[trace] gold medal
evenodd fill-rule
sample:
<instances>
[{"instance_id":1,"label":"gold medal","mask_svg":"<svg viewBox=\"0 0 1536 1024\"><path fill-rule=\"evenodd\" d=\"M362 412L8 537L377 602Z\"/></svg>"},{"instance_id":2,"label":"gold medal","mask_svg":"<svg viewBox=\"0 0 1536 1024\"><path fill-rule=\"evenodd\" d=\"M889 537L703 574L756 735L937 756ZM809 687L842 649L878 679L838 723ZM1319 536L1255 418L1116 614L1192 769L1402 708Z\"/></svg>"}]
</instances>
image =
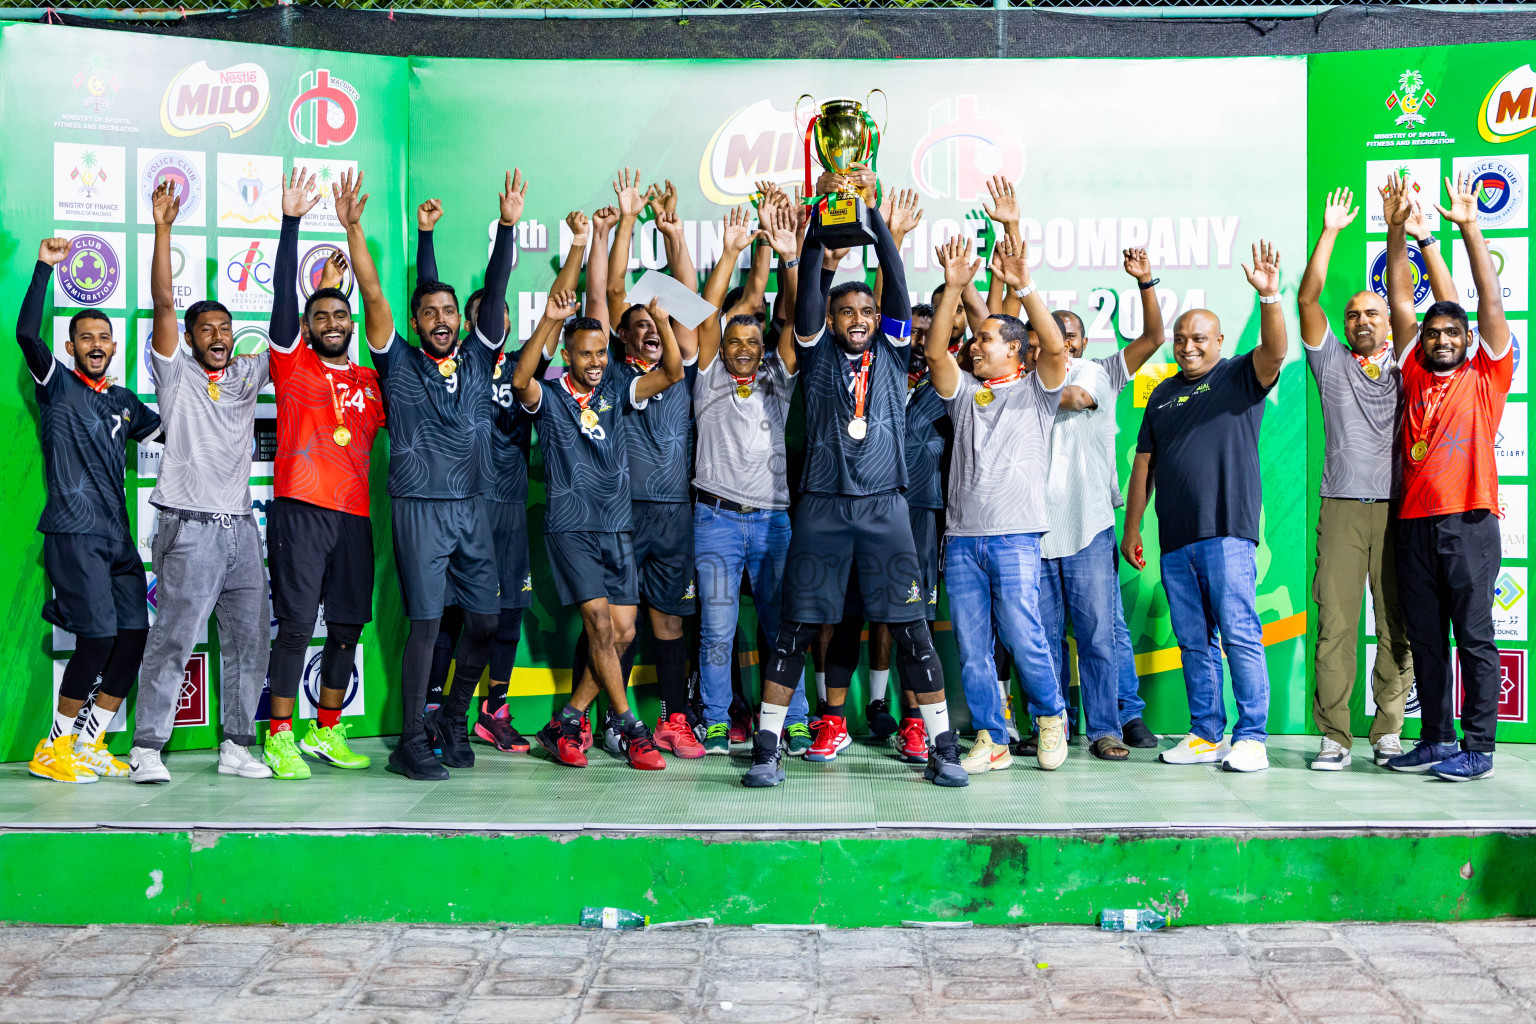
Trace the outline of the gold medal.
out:
<instances>
[{"instance_id":1,"label":"gold medal","mask_svg":"<svg viewBox=\"0 0 1536 1024\"><path fill-rule=\"evenodd\" d=\"M752 389L750 385L742 384L736 387L735 392L738 398L745 399L749 397L752 393Z\"/></svg>"},{"instance_id":2,"label":"gold medal","mask_svg":"<svg viewBox=\"0 0 1536 1024\"><path fill-rule=\"evenodd\" d=\"M499 361L493 373L493 380L499 380L502 375L502 367Z\"/></svg>"},{"instance_id":3,"label":"gold medal","mask_svg":"<svg viewBox=\"0 0 1536 1024\"><path fill-rule=\"evenodd\" d=\"M1423 461L1426 457L1429 451L1429 447L1426 441L1420 440L1413 445L1410 452L1411 456L1414 461Z\"/></svg>"},{"instance_id":4,"label":"gold medal","mask_svg":"<svg viewBox=\"0 0 1536 1024\"><path fill-rule=\"evenodd\" d=\"M584 429L590 430L598 425L599 419L597 412L591 409L583 409L580 415L580 423Z\"/></svg>"},{"instance_id":5,"label":"gold medal","mask_svg":"<svg viewBox=\"0 0 1536 1024\"><path fill-rule=\"evenodd\" d=\"M856 440L862 440L866 437L867 431L867 423L864 417L856 417L849 421L847 429L849 436Z\"/></svg>"},{"instance_id":6,"label":"gold medal","mask_svg":"<svg viewBox=\"0 0 1536 1024\"><path fill-rule=\"evenodd\" d=\"M994 392L988 388L984 388L975 393L975 401L978 406L984 408L991 404L995 397Z\"/></svg>"},{"instance_id":7,"label":"gold medal","mask_svg":"<svg viewBox=\"0 0 1536 1024\"><path fill-rule=\"evenodd\" d=\"M1374 363L1367 363L1364 367L1364 371L1368 377L1374 380L1381 378L1381 370L1380 366Z\"/></svg>"},{"instance_id":8,"label":"gold medal","mask_svg":"<svg viewBox=\"0 0 1536 1024\"><path fill-rule=\"evenodd\" d=\"M344 447L349 444L352 436L349 428L343 425L338 425L333 432L333 440L340 446Z\"/></svg>"},{"instance_id":9,"label":"gold medal","mask_svg":"<svg viewBox=\"0 0 1536 1024\"><path fill-rule=\"evenodd\" d=\"M449 357L439 362L438 367L441 376L446 378L452 376L456 371L458 364L454 358Z\"/></svg>"},{"instance_id":10,"label":"gold medal","mask_svg":"<svg viewBox=\"0 0 1536 1024\"><path fill-rule=\"evenodd\" d=\"M207 392L211 400L215 402L219 401L221 392L219 383L215 381L210 381L207 386Z\"/></svg>"}]
</instances>

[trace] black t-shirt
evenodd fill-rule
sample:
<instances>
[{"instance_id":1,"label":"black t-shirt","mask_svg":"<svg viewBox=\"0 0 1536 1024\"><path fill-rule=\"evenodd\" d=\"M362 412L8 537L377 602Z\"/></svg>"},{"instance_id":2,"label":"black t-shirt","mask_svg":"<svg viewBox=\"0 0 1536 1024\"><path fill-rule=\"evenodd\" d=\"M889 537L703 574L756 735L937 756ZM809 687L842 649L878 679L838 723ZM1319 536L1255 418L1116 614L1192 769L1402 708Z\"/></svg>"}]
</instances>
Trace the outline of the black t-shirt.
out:
<instances>
[{"instance_id":1,"label":"black t-shirt","mask_svg":"<svg viewBox=\"0 0 1536 1024\"><path fill-rule=\"evenodd\" d=\"M1189 380L1180 372L1160 383L1148 399L1136 451L1150 454L1161 550L1166 553L1199 540L1232 535L1258 543L1262 499L1258 441L1265 401L1270 389L1259 382L1251 353L1223 360L1199 379Z\"/></svg>"},{"instance_id":2,"label":"black t-shirt","mask_svg":"<svg viewBox=\"0 0 1536 1024\"><path fill-rule=\"evenodd\" d=\"M598 415L597 425L588 430L579 423L583 407L569 394L562 380L539 380L543 394L537 411L539 440L543 457L546 493L545 532L628 532L632 529L630 485L626 438L629 418L623 414L624 395L632 378L610 363L600 384L591 392L586 408Z\"/></svg>"},{"instance_id":3,"label":"black t-shirt","mask_svg":"<svg viewBox=\"0 0 1536 1024\"><path fill-rule=\"evenodd\" d=\"M390 452L387 489L389 496L431 499L461 499L485 493L492 475L493 424L492 375L501 340L488 344L477 328L453 353L456 366L452 374L443 377L438 362L397 334L387 349L371 351L387 399Z\"/></svg>"},{"instance_id":4,"label":"black t-shirt","mask_svg":"<svg viewBox=\"0 0 1536 1024\"><path fill-rule=\"evenodd\" d=\"M907 395L904 452L908 482L906 500L910 508L944 509L944 494L941 468L948 438L952 433L946 406L933 387L928 377L924 376L915 387L910 388Z\"/></svg>"},{"instance_id":5,"label":"black t-shirt","mask_svg":"<svg viewBox=\"0 0 1536 1024\"><path fill-rule=\"evenodd\" d=\"M696 376L696 364L685 367L684 378L648 400L637 403L630 401L631 384L644 371L626 362L620 354L615 362L611 356L610 367L622 386L627 450L632 500L654 502L686 502L690 500L689 481L691 475L693 426L691 397Z\"/></svg>"},{"instance_id":6,"label":"black t-shirt","mask_svg":"<svg viewBox=\"0 0 1536 1024\"><path fill-rule=\"evenodd\" d=\"M492 476L486 483L485 495L492 500L511 503L525 503L528 495L528 470L532 437L532 426L537 417L523 409L517 401L511 385L511 376L520 353L504 352L498 355L492 374L493 430L490 457ZM541 379L549 361L542 358L536 375Z\"/></svg>"},{"instance_id":7,"label":"black t-shirt","mask_svg":"<svg viewBox=\"0 0 1536 1024\"><path fill-rule=\"evenodd\" d=\"M804 392L807 446L802 492L807 493L860 496L903 490L908 483L903 444L905 439L908 345L896 346L882 333L877 333L870 349L872 354L866 398L866 435L861 441L852 437L847 429L856 409L852 384L862 358L850 359L827 329L813 341L798 345L799 375Z\"/></svg>"}]
</instances>

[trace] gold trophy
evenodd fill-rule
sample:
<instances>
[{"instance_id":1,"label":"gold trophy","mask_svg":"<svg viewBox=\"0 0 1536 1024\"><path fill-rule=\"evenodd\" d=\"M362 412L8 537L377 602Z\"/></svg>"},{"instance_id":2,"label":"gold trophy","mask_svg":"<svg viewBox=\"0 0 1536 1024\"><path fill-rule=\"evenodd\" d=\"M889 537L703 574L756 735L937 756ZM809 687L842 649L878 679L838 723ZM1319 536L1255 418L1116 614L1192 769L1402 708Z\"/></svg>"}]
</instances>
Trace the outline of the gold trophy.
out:
<instances>
[{"instance_id":1,"label":"gold trophy","mask_svg":"<svg viewBox=\"0 0 1536 1024\"><path fill-rule=\"evenodd\" d=\"M869 225L869 206L878 204L878 194L874 188L861 192L849 182L838 192L823 196L812 196L812 143L824 169L834 174L846 176L856 164L874 170L883 131L866 109L867 100L877 92L885 99L883 91L875 88L866 97L865 105L851 98L834 98L821 103L819 113L812 116L803 130L805 136L806 202L819 207L815 217L819 236L828 249L872 245L876 239ZM795 112L798 126L801 105L811 94L803 94L796 103Z\"/></svg>"}]
</instances>

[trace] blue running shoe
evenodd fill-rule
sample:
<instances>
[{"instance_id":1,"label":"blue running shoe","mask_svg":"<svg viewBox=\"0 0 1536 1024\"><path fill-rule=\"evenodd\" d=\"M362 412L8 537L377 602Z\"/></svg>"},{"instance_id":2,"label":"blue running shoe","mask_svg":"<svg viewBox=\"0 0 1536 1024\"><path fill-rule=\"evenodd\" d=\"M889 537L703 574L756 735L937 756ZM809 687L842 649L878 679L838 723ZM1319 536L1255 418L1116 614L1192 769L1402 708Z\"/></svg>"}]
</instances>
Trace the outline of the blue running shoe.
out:
<instances>
[{"instance_id":1,"label":"blue running shoe","mask_svg":"<svg viewBox=\"0 0 1536 1024\"><path fill-rule=\"evenodd\" d=\"M1491 753L1478 751L1460 751L1456 755L1441 762L1432 768L1434 774L1444 780L1454 782L1467 782L1490 777L1494 774L1494 770Z\"/></svg>"},{"instance_id":2,"label":"blue running shoe","mask_svg":"<svg viewBox=\"0 0 1536 1024\"><path fill-rule=\"evenodd\" d=\"M1429 771L1441 762L1454 757L1458 754L1460 748L1454 743L1431 743L1421 740L1409 751L1386 761L1386 767L1393 771L1413 773L1421 773Z\"/></svg>"}]
</instances>

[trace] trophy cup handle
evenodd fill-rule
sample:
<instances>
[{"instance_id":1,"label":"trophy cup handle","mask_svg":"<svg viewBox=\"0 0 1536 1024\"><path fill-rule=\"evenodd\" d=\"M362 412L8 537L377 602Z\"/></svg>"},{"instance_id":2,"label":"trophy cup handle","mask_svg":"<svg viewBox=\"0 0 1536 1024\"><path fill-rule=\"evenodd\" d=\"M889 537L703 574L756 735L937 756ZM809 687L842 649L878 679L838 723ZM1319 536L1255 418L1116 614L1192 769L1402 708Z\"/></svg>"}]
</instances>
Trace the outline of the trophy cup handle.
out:
<instances>
[{"instance_id":1,"label":"trophy cup handle","mask_svg":"<svg viewBox=\"0 0 1536 1024\"><path fill-rule=\"evenodd\" d=\"M793 113L794 121L798 134L804 135L809 125L809 120L803 121L800 116L801 106L804 100L808 98L812 100L813 118L816 105L816 100L811 94L807 93L801 95L797 100L793 109Z\"/></svg>"},{"instance_id":2,"label":"trophy cup handle","mask_svg":"<svg viewBox=\"0 0 1536 1024\"><path fill-rule=\"evenodd\" d=\"M866 97L865 104L866 110L869 106L869 99L874 95L878 93L882 97L884 110L884 115L878 123L879 132L883 136L886 134L889 122L889 98L880 88L876 88L869 91Z\"/></svg>"}]
</instances>

